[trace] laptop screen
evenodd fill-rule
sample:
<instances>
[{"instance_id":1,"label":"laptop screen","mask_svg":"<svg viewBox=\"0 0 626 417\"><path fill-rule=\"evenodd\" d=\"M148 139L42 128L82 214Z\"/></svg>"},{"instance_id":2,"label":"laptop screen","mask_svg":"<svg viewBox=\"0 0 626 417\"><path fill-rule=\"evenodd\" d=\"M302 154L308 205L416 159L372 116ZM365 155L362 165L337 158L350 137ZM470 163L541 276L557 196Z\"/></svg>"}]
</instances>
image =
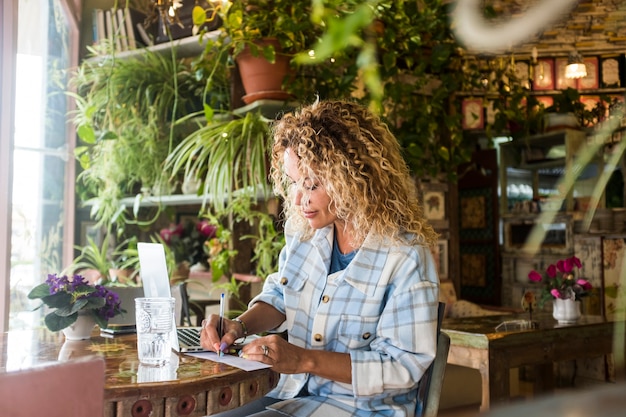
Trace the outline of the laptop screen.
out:
<instances>
[{"instance_id":1,"label":"laptop screen","mask_svg":"<svg viewBox=\"0 0 626 417\"><path fill-rule=\"evenodd\" d=\"M159 243L151 243L139 242L137 245L140 267L140 274L144 289L144 297L171 297L171 292L168 272L167 269L164 247Z\"/></svg>"},{"instance_id":2,"label":"laptop screen","mask_svg":"<svg viewBox=\"0 0 626 417\"><path fill-rule=\"evenodd\" d=\"M143 284L145 297L172 297L165 255L165 251L162 244L158 243L154 243L138 242L137 246L139 259L141 279ZM175 330L171 333L172 339L172 346L176 351L180 351L179 341ZM176 328L175 314L172 318L173 322L173 328Z\"/></svg>"}]
</instances>

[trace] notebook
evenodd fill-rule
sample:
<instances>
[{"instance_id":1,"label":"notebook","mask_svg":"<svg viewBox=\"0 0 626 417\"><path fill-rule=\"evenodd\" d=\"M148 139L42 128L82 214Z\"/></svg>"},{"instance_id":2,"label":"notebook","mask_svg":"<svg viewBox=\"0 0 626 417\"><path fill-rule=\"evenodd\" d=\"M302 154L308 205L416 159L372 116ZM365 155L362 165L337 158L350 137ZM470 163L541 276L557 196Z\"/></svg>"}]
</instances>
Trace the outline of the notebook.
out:
<instances>
[{"instance_id":1,"label":"notebook","mask_svg":"<svg viewBox=\"0 0 626 417\"><path fill-rule=\"evenodd\" d=\"M137 245L141 275L145 297L172 297L164 249L161 243L153 243L139 242ZM172 318L176 332L172 332L172 348L179 352L197 352L206 350L200 344L200 337L201 327L177 327L174 315Z\"/></svg>"}]
</instances>

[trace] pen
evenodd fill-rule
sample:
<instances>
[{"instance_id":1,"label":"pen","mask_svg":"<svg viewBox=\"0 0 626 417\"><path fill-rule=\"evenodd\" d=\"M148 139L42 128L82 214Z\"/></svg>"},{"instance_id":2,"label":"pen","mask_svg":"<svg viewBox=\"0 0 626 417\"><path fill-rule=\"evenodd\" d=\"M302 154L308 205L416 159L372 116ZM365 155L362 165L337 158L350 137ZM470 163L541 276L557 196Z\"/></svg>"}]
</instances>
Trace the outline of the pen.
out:
<instances>
[{"instance_id":1,"label":"pen","mask_svg":"<svg viewBox=\"0 0 626 417\"><path fill-rule=\"evenodd\" d=\"M224 314L225 294L221 292L220 303L218 330L218 335L221 339L223 336L224 324L223 322L224 318ZM221 345L220 348L219 355L220 357L224 354Z\"/></svg>"}]
</instances>

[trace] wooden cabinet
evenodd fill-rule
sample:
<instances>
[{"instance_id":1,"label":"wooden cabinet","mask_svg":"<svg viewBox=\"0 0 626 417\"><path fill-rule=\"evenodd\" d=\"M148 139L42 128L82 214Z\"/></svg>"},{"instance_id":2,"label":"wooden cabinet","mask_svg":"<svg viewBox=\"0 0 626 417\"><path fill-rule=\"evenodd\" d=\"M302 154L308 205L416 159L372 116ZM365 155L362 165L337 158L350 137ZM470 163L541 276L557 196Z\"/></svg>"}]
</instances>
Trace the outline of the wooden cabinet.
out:
<instances>
[{"instance_id":1,"label":"wooden cabinet","mask_svg":"<svg viewBox=\"0 0 626 417\"><path fill-rule=\"evenodd\" d=\"M547 266L575 254L574 238L580 231L581 221L603 168L603 161L595 155L586 155L587 136L585 131L568 130L539 135L501 145L500 152L500 204L502 227L502 260L503 270L502 303L507 306L518 307L524 291L539 288L528 280L530 270L544 271ZM589 162L583 163L583 158L588 158Z\"/></svg>"},{"instance_id":2,"label":"wooden cabinet","mask_svg":"<svg viewBox=\"0 0 626 417\"><path fill-rule=\"evenodd\" d=\"M501 196L500 211L502 215L522 213L537 213L541 211L561 211L570 212L584 210L602 169L602 160L593 155L589 164L579 163L585 156L587 136L584 131L568 129L561 131L539 135L502 144L500 148L500 188ZM563 206L559 204L559 197L563 197Z\"/></svg>"}]
</instances>

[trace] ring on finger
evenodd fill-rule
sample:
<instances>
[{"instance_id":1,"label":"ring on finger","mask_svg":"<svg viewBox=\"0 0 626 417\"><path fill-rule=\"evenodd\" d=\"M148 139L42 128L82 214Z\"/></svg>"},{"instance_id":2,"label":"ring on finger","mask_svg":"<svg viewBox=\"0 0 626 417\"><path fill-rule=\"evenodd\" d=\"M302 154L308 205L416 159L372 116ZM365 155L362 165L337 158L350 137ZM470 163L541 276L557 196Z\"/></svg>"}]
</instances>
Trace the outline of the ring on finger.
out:
<instances>
[{"instance_id":1,"label":"ring on finger","mask_svg":"<svg viewBox=\"0 0 626 417\"><path fill-rule=\"evenodd\" d=\"M269 348L265 345L261 345L261 350L263 351L263 355L266 356L268 356L269 352Z\"/></svg>"}]
</instances>

